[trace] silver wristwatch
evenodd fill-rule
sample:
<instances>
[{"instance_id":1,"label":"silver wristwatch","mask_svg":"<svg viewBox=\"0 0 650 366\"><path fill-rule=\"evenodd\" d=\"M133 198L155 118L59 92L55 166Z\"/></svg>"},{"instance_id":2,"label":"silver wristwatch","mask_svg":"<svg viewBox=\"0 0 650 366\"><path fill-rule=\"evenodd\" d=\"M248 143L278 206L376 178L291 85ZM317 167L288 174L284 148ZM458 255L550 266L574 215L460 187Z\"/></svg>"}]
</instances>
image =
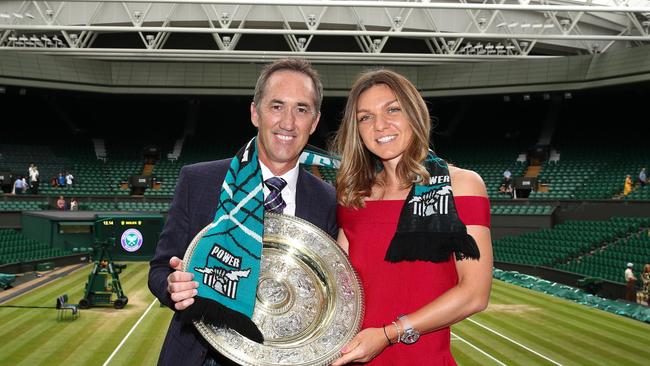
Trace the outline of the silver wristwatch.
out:
<instances>
[{"instance_id":1,"label":"silver wristwatch","mask_svg":"<svg viewBox=\"0 0 650 366\"><path fill-rule=\"evenodd\" d=\"M412 326L408 321L407 315L400 315L398 318L403 328L403 332L399 338L399 342L406 344L412 344L416 342L420 337L420 333L415 329Z\"/></svg>"}]
</instances>

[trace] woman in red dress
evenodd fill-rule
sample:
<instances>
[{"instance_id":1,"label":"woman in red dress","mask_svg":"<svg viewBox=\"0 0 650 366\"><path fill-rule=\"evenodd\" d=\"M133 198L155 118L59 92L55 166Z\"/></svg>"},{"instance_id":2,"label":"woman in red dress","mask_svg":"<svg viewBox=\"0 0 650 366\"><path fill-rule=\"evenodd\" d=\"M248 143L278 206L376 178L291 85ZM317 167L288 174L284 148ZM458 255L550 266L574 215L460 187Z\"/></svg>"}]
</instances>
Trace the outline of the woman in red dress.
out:
<instances>
[{"instance_id":1,"label":"woman in red dress","mask_svg":"<svg viewBox=\"0 0 650 366\"><path fill-rule=\"evenodd\" d=\"M342 123L334 142L334 148L342 159L337 178L338 217L340 229L338 243L348 253L352 264L359 274L364 287L365 313L361 331L342 349L342 356L332 364L336 366L354 362L369 362L373 365L456 365L450 351L450 325L484 309L487 305L491 286L492 270L492 252L489 225L489 203L484 183L477 173L450 166L429 149L431 122L426 104L414 86L404 77L389 70L367 72L355 82L349 95Z\"/></svg>"}]
</instances>

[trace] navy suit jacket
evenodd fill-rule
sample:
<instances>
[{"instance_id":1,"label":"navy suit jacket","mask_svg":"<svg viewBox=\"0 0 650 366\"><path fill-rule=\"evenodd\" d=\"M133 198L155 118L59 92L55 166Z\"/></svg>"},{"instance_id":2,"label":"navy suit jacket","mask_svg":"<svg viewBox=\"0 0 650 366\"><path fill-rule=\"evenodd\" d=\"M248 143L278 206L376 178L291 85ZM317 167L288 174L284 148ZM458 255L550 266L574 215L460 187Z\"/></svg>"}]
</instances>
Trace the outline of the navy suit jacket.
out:
<instances>
[{"instance_id":1,"label":"navy suit jacket","mask_svg":"<svg viewBox=\"0 0 650 366\"><path fill-rule=\"evenodd\" d=\"M182 259L190 242L199 231L214 220L222 183L229 167L231 159L189 165L182 167L176 187L175 193L154 257L150 263L148 283L150 289L160 302L174 310L174 304L167 290L167 276L173 272L169 265L170 257L175 256ZM299 169L297 184L295 215L314 224L336 239L338 232L336 221L336 202L334 188L303 169ZM208 353L217 358L216 353L198 332L192 324L184 324L180 321L178 311L173 317L162 348L158 365L202 365Z\"/></svg>"}]
</instances>

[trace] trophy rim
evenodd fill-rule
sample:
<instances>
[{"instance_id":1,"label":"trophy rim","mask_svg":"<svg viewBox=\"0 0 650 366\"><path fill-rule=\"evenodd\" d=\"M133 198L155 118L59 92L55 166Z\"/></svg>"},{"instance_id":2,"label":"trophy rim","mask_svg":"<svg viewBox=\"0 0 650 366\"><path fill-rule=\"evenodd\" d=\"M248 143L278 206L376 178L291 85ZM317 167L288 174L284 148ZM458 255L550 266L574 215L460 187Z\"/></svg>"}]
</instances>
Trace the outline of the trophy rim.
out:
<instances>
[{"instance_id":1,"label":"trophy rim","mask_svg":"<svg viewBox=\"0 0 650 366\"><path fill-rule=\"evenodd\" d=\"M269 212L265 212L264 221L268 218L278 220L287 221L313 232L319 237L323 238L333 247L336 257L342 259L347 272L351 279L351 285L356 295L349 301L356 301L355 308L358 310L353 318L354 324L335 345L332 349L338 349L329 356L322 359L308 360L298 363L291 363L291 365L313 366L328 365L342 355L340 349L348 343L361 329L365 311L365 295L360 277L349 261L349 257L331 236L323 230L310 222L299 217ZM233 361L244 366L271 366L290 365L286 363L275 363L271 360L263 359L250 360L249 358L241 357L242 352L237 352L227 344L222 344L219 340L211 326L200 320L193 320L194 325L198 331L216 351ZM212 222L200 230L192 240L183 258L181 271L188 271L189 260L193 254L202 236L214 226ZM295 340L283 347L281 342L273 341L265 341L262 345L249 340L234 330L229 330L243 341L252 343L252 346L260 348L265 347L281 349L291 348L291 343L295 343ZM330 324L334 318L335 312L320 314L323 319L329 319L328 323L317 323L314 328L320 328L325 324ZM266 238L271 237L268 242L275 243L279 242L275 235L267 235L265 229L263 243L263 250L272 247L264 242ZM336 293L339 291L334 275L330 275L335 286L332 290ZM334 303L339 295L332 295L327 302ZM291 240L284 240L282 245L292 247ZM318 258L319 254L312 251L320 261L326 264L325 260ZM323 328L317 331L324 334L327 328ZM341 307L335 304L330 307ZM307 248L306 243L300 243Z\"/></svg>"}]
</instances>

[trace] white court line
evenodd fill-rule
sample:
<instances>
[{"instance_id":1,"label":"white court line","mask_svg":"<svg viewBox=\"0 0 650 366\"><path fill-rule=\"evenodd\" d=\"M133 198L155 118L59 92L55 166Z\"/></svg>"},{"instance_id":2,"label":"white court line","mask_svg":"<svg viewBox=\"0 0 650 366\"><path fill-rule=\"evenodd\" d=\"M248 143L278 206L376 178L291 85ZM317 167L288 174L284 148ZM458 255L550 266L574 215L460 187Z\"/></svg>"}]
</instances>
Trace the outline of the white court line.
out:
<instances>
[{"instance_id":1,"label":"white court line","mask_svg":"<svg viewBox=\"0 0 650 366\"><path fill-rule=\"evenodd\" d=\"M486 326L475 321L470 318L465 319L503 338L519 346L540 357L558 366L563 366L563 365L536 351L535 351L528 347L502 334Z\"/></svg>"},{"instance_id":2,"label":"white court line","mask_svg":"<svg viewBox=\"0 0 650 366\"><path fill-rule=\"evenodd\" d=\"M451 335L455 337L459 340L467 344L484 355L491 359L500 365L504 366L508 366L507 365L497 359L484 351L466 340L456 334L452 332L451 331Z\"/></svg>"},{"instance_id":3,"label":"white court line","mask_svg":"<svg viewBox=\"0 0 650 366\"><path fill-rule=\"evenodd\" d=\"M150 310L154 304L159 300L155 299L154 300L138 320L133 326L124 338L108 358L103 365L103 366L107 366L112 359L116 354L139 324L144 318Z\"/></svg>"}]
</instances>

